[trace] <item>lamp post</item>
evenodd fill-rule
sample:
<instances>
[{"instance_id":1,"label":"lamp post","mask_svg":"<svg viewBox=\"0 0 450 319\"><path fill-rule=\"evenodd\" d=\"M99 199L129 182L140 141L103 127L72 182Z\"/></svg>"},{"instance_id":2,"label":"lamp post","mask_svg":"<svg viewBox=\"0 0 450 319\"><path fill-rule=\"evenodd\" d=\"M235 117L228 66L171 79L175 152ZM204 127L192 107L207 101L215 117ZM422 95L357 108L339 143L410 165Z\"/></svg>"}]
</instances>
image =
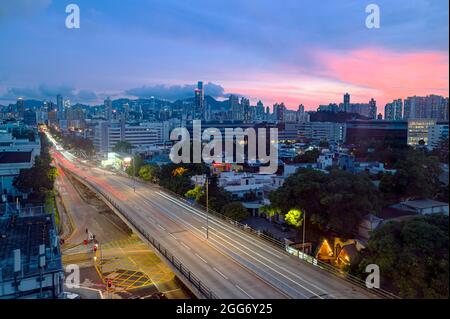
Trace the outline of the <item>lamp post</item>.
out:
<instances>
[{"instance_id":1,"label":"lamp post","mask_svg":"<svg viewBox=\"0 0 450 319\"><path fill-rule=\"evenodd\" d=\"M205 179L206 187L206 239L210 238L209 237L209 179L207 175L206 176L206 181Z\"/></svg>"},{"instance_id":2,"label":"lamp post","mask_svg":"<svg viewBox=\"0 0 450 319\"><path fill-rule=\"evenodd\" d=\"M307 212L303 211L304 216L303 217L303 241L302 239L303 243L302 247L303 253L303 258L305 258L305 235L306 219L306 213Z\"/></svg>"}]
</instances>

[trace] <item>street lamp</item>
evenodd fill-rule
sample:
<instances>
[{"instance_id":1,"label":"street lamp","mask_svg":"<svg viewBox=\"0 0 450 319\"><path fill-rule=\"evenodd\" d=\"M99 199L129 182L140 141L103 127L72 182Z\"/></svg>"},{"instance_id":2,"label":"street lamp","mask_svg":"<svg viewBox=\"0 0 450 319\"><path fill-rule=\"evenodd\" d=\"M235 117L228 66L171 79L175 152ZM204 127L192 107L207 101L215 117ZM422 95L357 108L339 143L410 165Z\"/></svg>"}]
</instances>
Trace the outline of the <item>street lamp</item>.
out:
<instances>
[{"instance_id":1,"label":"street lamp","mask_svg":"<svg viewBox=\"0 0 450 319\"><path fill-rule=\"evenodd\" d=\"M209 237L209 179L207 175L206 176L205 182L206 184L206 239L210 238Z\"/></svg>"},{"instance_id":2,"label":"street lamp","mask_svg":"<svg viewBox=\"0 0 450 319\"><path fill-rule=\"evenodd\" d=\"M305 258L305 235L306 219L306 212L304 209L303 213L304 217L303 215L303 246L302 244L303 252L303 258Z\"/></svg>"}]
</instances>

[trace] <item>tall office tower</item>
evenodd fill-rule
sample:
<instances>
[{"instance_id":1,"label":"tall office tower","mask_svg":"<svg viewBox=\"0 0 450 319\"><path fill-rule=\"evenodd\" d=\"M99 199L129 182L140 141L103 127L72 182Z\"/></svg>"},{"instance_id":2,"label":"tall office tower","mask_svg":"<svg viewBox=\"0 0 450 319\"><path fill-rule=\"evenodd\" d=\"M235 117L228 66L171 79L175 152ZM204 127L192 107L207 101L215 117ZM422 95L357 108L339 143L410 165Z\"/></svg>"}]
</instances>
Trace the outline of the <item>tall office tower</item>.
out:
<instances>
[{"instance_id":1,"label":"tall office tower","mask_svg":"<svg viewBox=\"0 0 450 319\"><path fill-rule=\"evenodd\" d=\"M377 110L376 101L372 98L369 102L369 106L368 115L369 119L377 119Z\"/></svg>"},{"instance_id":2,"label":"tall office tower","mask_svg":"<svg viewBox=\"0 0 450 319\"><path fill-rule=\"evenodd\" d=\"M277 103L273 105L274 109L274 112L276 121L280 122L284 122L284 115L286 108L284 104L284 103L279 104Z\"/></svg>"},{"instance_id":3,"label":"tall office tower","mask_svg":"<svg viewBox=\"0 0 450 319\"><path fill-rule=\"evenodd\" d=\"M112 102L109 96L104 102L105 116L108 121L112 120L113 118Z\"/></svg>"},{"instance_id":4,"label":"tall office tower","mask_svg":"<svg viewBox=\"0 0 450 319\"><path fill-rule=\"evenodd\" d=\"M309 122L310 118L310 116L309 114L305 112L304 105L302 104L301 103L298 107L297 113L297 117L296 122Z\"/></svg>"},{"instance_id":5,"label":"tall office tower","mask_svg":"<svg viewBox=\"0 0 450 319\"><path fill-rule=\"evenodd\" d=\"M194 114L193 118L196 119L205 119L204 96L203 82L199 81L195 90L194 107Z\"/></svg>"},{"instance_id":6,"label":"tall office tower","mask_svg":"<svg viewBox=\"0 0 450 319\"><path fill-rule=\"evenodd\" d=\"M262 102L260 101L259 100L256 106L255 114L255 118L258 120L264 120L264 106Z\"/></svg>"},{"instance_id":7,"label":"tall office tower","mask_svg":"<svg viewBox=\"0 0 450 319\"><path fill-rule=\"evenodd\" d=\"M251 120L250 107L250 103L249 99L242 97L241 100L240 105L241 103L242 118L245 122L249 122Z\"/></svg>"},{"instance_id":8,"label":"tall office tower","mask_svg":"<svg viewBox=\"0 0 450 319\"><path fill-rule=\"evenodd\" d=\"M56 97L57 103L57 111L62 112L64 111L64 104L62 95L58 94Z\"/></svg>"},{"instance_id":9,"label":"tall office tower","mask_svg":"<svg viewBox=\"0 0 450 319\"><path fill-rule=\"evenodd\" d=\"M23 98L18 98L16 104L16 108L19 115L19 117L23 118L25 113L25 102Z\"/></svg>"},{"instance_id":10,"label":"tall office tower","mask_svg":"<svg viewBox=\"0 0 450 319\"><path fill-rule=\"evenodd\" d=\"M228 102L229 106L229 110L231 110L231 119L234 120L241 120L242 113L241 110L241 106L239 102L239 98L238 97L234 95L230 95L229 98Z\"/></svg>"},{"instance_id":11,"label":"tall office tower","mask_svg":"<svg viewBox=\"0 0 450 319\"><path fill-rule=\"evenodd\" d=\"M265 120L269 120L271 119L270 108L269 106L266 107Z\"/></svg>"},{"instance_id":12,"label":"tall office tower","mask_svg":"<svg viewBox=\"0 0 450 319\"><path fill-rule=\"evenodd\" d=\"M349 112L350 106L350 94L348 93L347 92L344 96L343 111L345 112Z\"/></svg>"}]
</instances>

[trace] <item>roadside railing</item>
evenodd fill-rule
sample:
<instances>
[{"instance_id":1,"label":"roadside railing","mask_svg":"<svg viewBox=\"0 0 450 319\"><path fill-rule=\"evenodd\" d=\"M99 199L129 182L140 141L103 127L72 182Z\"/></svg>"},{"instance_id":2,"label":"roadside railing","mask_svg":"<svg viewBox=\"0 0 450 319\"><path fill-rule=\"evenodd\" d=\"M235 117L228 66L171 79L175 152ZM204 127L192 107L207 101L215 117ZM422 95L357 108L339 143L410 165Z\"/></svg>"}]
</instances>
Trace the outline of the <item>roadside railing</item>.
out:
<instances>
[{"instance_id":1,"label":"roadside railing","mask_svg":"<svg viewBox=\"0 0 450 319\"><path fill-rule=\"evenodd\" d=\"M383 298L394 299L399 299L399 297L389 291L379 288L368 288L363 280L340 269L330 264L323 262L312 256L304 253L292 247L287 243L266 235L260 231L254 229L249 226L236 221L222 214L210 209L208 209L210 215L214 216L243 231L259 238L281 249L288 254L296 256L301 260L349 282L371 293L379 296ZM206 215L206 209L204 206L197 203L192 203L173 191L163 188L162 190L167 193L188 205L194 209L201 209Z\"/></svg>"},{"instance_id":2,"label":"roadside railing","mask_svg":"<svg viewBox=\"0 0 450 319\"><path fill-rule=\"evenodd\" d=\"M126 211L120 207L117 202L97 187L83 179L83 183L87 184L108 201L114 208L118 210L137 231L143 236L181 273L202 295L209 299L219 299L205 284L184 265L152 236L140 225L136 223ZM82 178L77 178L80 180Z\"/></svg>"}]
</instances>

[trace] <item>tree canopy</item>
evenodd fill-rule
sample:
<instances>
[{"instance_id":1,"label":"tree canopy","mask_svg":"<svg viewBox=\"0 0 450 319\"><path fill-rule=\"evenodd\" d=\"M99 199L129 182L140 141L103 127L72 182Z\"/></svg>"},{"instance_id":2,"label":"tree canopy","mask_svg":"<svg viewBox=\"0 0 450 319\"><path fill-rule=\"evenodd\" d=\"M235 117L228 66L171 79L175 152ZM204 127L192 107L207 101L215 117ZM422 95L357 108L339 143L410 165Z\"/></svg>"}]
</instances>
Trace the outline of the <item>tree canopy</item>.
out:
<instances>
[{"instance_id":1,"label":"tree canopy","mask_svg":"<svg viewBox=\"0 0 450 319\"><path fill-rule=\"evenodd\" d=\"M377 264L380 268L381 287L394 292L403 298L448 298L449 268L449 217L442 214L435 214L426 216L416 217L412 219L398 222L389 222L374 231L368 243L368 248L362 252L362 259L357 271L361 276L366 277L365 269L368 264Z\"/></svg>"},{"instance_id":2,"label":"tree canopy","mask_svg":"<svg viewBox=\"0 0 450 319\"><path fill-rule=\"evenodd\" d=\"M427 155L424 151L420 150L409 149L406 155L393 166L398 171L393 175L386 175L381 178L379 189L388 199L393 197L395 201L418 197L425 198L434 198L438 193L441 186L439 179L441 172L440 164L437 157Z\"/></svg>"},{"instance_id":3,"label":"tree canopy","mask_svg":"<svg viewBox=\"0 0 450 319\"><path fill-rule=\"evenodd\" d=\"M241 221L248 217L249 214L246 208L239 202L236 201L234 202L229 203L222 207L221 212L224 215L232 219L237 221Z\"/></svg>"},{"instance_id":4,"label":"tree canopy","mask_svg":"<svg viewBox=\"0 0 450 319\"><path fill-rule=\"evenodd\" d=\"M380 198L379 193L371 181L364 175L358 175L347 172L337 170L333 170L328 174L316 170L306 169L302 169L287 178L283 186L269 194L272 207L280 210L282 214L287 214L292 208L298 208L305 211L311 222L317 225L321 230L326 231L330 230L338 233L344 235L352 236L358 224L363 216L369 213L376 213L379 209ZM290 199L288 202L286 198Z\"/></svg>"},{"instance_id":5,"label":"tree canopy","mask_svg":"<svg viewBox=\"0 0 450 319\"><path fill-rule=\"evenodd\" d=\"M114 152L118 152L131 153L133 146L130 142L124 140L120 140L122 141L117 142L113 149Z\"/></svg>"}]
</instances>

